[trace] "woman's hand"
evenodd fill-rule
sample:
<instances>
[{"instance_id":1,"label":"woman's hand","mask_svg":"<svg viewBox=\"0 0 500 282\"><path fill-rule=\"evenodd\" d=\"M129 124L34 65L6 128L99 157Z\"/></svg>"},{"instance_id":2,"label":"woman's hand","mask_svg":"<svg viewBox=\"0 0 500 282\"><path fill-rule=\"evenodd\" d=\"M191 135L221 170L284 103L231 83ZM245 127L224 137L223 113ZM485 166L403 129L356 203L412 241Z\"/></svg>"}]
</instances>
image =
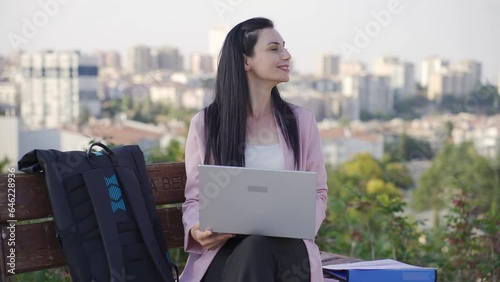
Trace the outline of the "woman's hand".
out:
<instances>
[{"instance_id":1,"label":"woman's hand","mask_svg":"<svg viewBox=\"0 0 500 282\"><path fill-rule=\"evenodd\" d=\"M234 234L228 234L224 233L216 234L215 235L210 231L200 231L199 227L199 223L197 223L191 228L190 233L193 239L197 241L201 246L210 250L214 250L218 248L220 246L227 240L235 236Z\"/></svg>"}]
</instances>

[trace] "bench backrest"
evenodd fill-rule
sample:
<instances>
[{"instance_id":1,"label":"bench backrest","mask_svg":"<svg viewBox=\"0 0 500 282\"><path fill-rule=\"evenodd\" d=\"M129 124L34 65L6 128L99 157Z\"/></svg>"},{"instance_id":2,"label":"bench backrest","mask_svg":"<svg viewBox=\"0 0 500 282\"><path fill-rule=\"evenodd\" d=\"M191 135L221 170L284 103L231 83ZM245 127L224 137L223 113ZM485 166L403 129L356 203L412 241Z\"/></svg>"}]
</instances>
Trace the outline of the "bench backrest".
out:
<instances>
[{"instance_id":1,"label":"bench backrest","mask_svg":"<svg viewBox=\"0 0 500 282\"><path fill-rule=\"evenodd\" d=\"M44 177L43 175L14 174L16 175L0 175L0 228L1 232L0 243L0 262L2 281L5 281L5 276L13 275L7 271L12 267L8 265L12 260L11 255L12 242L15 242L15 274L63 266L66 264L59 240L56 237L54 224L51 217L52 213ZM169 248L179 248L183 246L184 236L181 205L184 201L184 190L186 179L185 166L183 162L174 163L154 164L147 166L154 197L162 225L164 234ZM10 216L12 208L9 212L9 199L14 199L14 217ZM9 183L15 183L14 190L9 190ZM15 224L15 228L10 227Z\"/></svg>"}]
</instances>

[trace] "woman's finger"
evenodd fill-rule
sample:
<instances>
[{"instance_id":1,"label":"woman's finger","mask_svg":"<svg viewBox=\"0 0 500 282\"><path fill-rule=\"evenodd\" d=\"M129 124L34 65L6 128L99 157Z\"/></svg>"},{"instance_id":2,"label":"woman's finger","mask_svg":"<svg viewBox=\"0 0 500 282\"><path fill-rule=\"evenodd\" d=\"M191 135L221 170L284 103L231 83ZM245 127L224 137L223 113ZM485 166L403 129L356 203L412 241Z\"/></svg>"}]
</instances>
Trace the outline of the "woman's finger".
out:
<instances>
[{"instance_id":1,"label":"woman's finger","mask_svg":"<svg viewBox=\"0 0 500 282\"><path fill-rule=\"evenodd\" d=\"M235 236L231 234L217 234L219 235L212 236L204 240L202 245L206 248L212 249L215 247L213 246L218 246L220 245L227 240Z\"/></svg>"},{"instance_id":2,"label":"woman's finger","mask_svg":"<svg viewBox=\"0 0 500 282\"><path fill-rule=\"evenodd\" d=\"M212 235L212 232L207 230L208 231L203 231L199 230L199 223L196 223L191 229L191 234L193 238L197 241L203 246L202 241L208 238Z\"/></svg>"}]
</instances>

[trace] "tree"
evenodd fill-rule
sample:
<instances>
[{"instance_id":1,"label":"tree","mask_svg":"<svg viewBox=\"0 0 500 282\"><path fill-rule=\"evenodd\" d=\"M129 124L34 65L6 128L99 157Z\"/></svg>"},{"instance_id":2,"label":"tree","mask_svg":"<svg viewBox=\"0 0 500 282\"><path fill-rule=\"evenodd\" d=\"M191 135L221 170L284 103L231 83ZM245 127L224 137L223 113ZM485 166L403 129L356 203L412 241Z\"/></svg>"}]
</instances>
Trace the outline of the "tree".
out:
<instances>
[{"instance_id":1,"label":"tree","mask_svg":"<svg viewBox=\"0 0 500 282\"><path fill-rule=\"evenodd\" d=\"M414 138L404 133L399 136L397 143L393 144L389 143L384 144L384 151L388 152L390 162L400 162L423 159L433 159L434 153L430 144L428 141Z\"/></svg>"},{"instance_id":2,"label":"tree","mask_svg":"<svg viewBox=\"0 0 500 282\"><path fill-rule=\"evenodd\" d=\"M395 116L408 120L417 118L421 116L422 109L428 106L429 102L426 97L422 96L411 96L400 99L396 99L393 109L394 107Z\"/></svg>"},{"instance_id":3,"label":"tree","mask_svg":"<svg viewBox=\"0 0 500 282\"><path fill-rule=\"evenodd\" d=\"M327 217L320 230L317 242L321 249L366 259L387 258L401 259L415 256L417 243L416 239L416 225L407 218L400 215L404 205L401 198L401 191L393 181L395 177L386 177L387 173L386 168L396 169L394 164L389 166L378 161L368 154L359 154L336 169L328 168L328 183L329 191Z\"/></svg>"},{"instance_id":4,"label":"tree","mask_svg":"<svg viewBox=\"0 0 500 282\"><path fill-rule=\"evenodd\" d=\"M498 255L500 244L498 234L500 226L500 214L493 208L483 214L475 203L481 203L493 195L500 195L498 188L491 194L488 189L480 189L490 184L489 179L498 184L498 178L486 175L495 169L500 177L500 167L495 167L475 152L471 143L458 146L447 144L444 149L433 162L435 178L430 180L428 185L441 187L440 181L444 181L452 175L462 182L442 203L446 206L451 206L450 213L443 224L431 229L422 230L419 226L423 223L412 219L404 213L406 205L400 197L389 192L397 190L394 178L376 177L387 175L389 170L401 170L405 163L393 162L389 159L380 162L365 154L360 154L335 169L327 166L328 195L327 216L320 229L316 241L321 250L337 253L364 259L390 258L411 264L428 266L437 268L442 281L498 281L500 261ZM431 203L440 198L439 191L423 192L423 200ZM467 183L476 183L474 192L471 193ZM484 193L488 195L479 200L477 195Z\"/></svg>"},{"instance_id":5,"label":"tree","mask_svg":"<svg viewBox=\"0 0 500 282\"><path fill-rule=\"evenodd\" d=\"M362 153L354 156L352 160L346 162L342 166L346 174L350 176L358 176L366 180L373 178L378 178L382 177L382 169L377 161L368 153Z\"/></svg>"},{"instance_id":6,"label":"tree","mask_svg":"<svg viewBox=\"0 0 500 282\"><path fill-rule=\"evenodd\" d=\"M471 204L476 207L482 212L486 212L492 208L497 207L499 203L500 185L498 178L494 178L495 172L494 166L486 159L478 154L472 143L464 143L457 146L451 144L447 144L440 154L434 160L430 168L422 175L419 183L419 187L414 191L412 205L417 210L427 210L431 209L438 210L444 208L449 201L451 196L456 189L463 189L472 196Z\"/></svg>"},{"instance_id":7,"label":"tree","mask_svg":"<svg viewBox=\"0 0 500 282\"><path fill-rule=\"evenodd\" d=\"M384 174L384 178L386 182L391 182L396 186L400 188L405 190L410 188L414 185L412 177L410 172L404 163L398 162L392 162L385 164L384 169L385 173Z\"/></svg>"},{"instance_id":8,"label":"tree","mask_svg":"<svg viewBox=\"0 0 500 282\"><path fill-rule=\"evenodd\" d=\"M401 193L399 189L392 183L387 183L383 180L378 178L372 178L367 182L366 186L366 190L368 195L374 194L379 195L384 194L392 196L401 196Z\"/></svg>"},{"instance_id":9,"label":"tree","mask_svg":"<svg viewBox=\"0 0 500 282\"><path fill-rule=\"evenodd\" d=\"M130 94L125 94L123 97L121 105L122 112L123 111L127 112L133 108L133 102L130 96Z\"/></svg>"},{"instance_id":10,"label":"tree","mask_svg":"<svg viewBox=\"0 0 500 282\"><path fill-rule=\"evenodd\" d=\"M454 113L467 112L471 113L493 115L498 113L500 109L500 96L497 94L495 86L491 85L483 85L464 96L446 95L443 96L439 104L439 109L443 112L449 112Z\"/></svg>"},{"instance_id":11,"label":"tree","mask_svg":"<svg viewBox=\"0 0 500 282\"><path fill-rule=\"evenodd\" d=\"M446 134L448 142L451 142L453 137L452 135L454 126L452 122L448 120L445 124Z\"/></svg>"}]
</instances>

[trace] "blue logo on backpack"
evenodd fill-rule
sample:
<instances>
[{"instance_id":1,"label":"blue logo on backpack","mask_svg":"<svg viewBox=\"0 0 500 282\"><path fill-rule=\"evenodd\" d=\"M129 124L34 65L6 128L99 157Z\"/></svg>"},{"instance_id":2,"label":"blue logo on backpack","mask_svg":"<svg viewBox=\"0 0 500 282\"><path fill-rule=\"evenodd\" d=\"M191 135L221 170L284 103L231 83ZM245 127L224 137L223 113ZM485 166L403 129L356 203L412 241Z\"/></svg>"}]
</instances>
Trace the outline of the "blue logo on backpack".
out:
<instances>
[{"instance_id":1,"label":"blue logo on backpack","mask_svg":"<svg viewBox=\"0 0 500 282\"><path fill-rule=\"evenodd\" d=\"M123 199L121 189L119 186L118 181L115 174L113 174L110 178L104 177L105 178L106 186L107 186L111 201L111 206L114 214L118 209L120 209L126 211L126 208Z\"/></svg>"}]
</instances>

